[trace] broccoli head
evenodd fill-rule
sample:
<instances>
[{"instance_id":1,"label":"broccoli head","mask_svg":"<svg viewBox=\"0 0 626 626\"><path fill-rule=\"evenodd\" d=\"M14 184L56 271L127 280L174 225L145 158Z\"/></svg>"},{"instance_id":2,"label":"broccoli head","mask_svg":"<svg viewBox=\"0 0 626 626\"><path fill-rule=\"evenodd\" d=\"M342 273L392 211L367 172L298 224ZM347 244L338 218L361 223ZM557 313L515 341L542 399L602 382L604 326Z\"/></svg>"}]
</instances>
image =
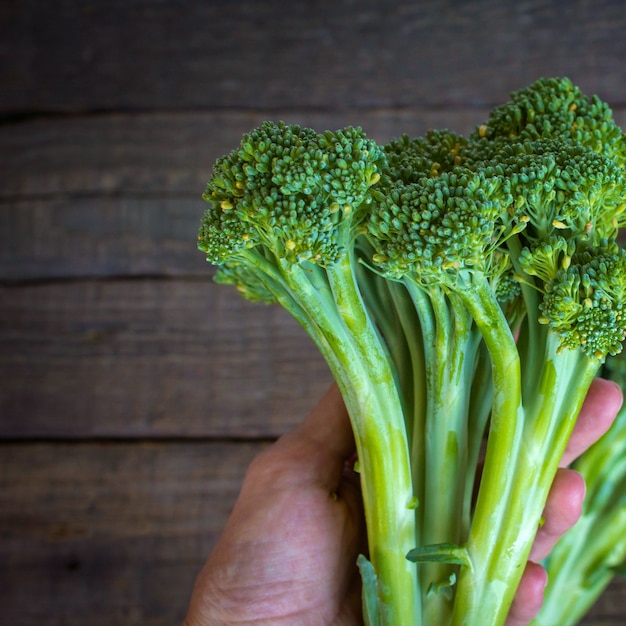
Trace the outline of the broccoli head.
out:
<instances>
[{"instance_id":1,"label":"broccoli head","mask_svg":"<svg viewBox=\"0 0 626 626\"><path fill-rule=\"evenodd\" d=\"M388 161L386 172L390 179L394 181L401 181L405 183L418 182L421 177L434 177L445 172L449 172L463 163L462 155L463 149L467 142L467 138L447 130L430 130L424 137L410 138L406 134L400 138L391 140L385 147L385 151Z\"/></svg>"},{"instance_id":2,"label":"broccoli head","mask_svg":"<svg viewBox=\"0 0 626 626\"><path fill-rule=\"evenodd\" d=\"M626 138L621 128L615 124L610 107L596 96L589 98L567 78L541 78L527 88L514 92L508 102L492 110L488 122L478 127L472 137L490 140L501 138L508 142L516 140L556 139L575 143L616 160L623 168L626 164Z\"/></svg>"},{"instance_id":3,"label":"broccoli head","mask_svg":"<svg viewBox=\"0 0 626 626\"><path fill-rule=\"evenodd\" d=\"M391 186L372 209L368 223L369 234L375 250L373 261L391 277L413 276L419 284L442 283L453 285L462 279L463 271L468 269L485 270L489 267L490 252L498 235L497 219L502 209L498 200L498 179L490 179L457 167L454 171L408 184L397 183Z\"/></svg>"},{"instance_id":4,"label":"broccoli head","mask_svg":"<svg viewBox=\"0 0 626 626\"><path fill-rule=\"evenodd\" d=\"M325 265L333 263L348 244L363 215L362 209L370 201L369 188L378 181L385 160L383 151L357 127L319 134L312 130L282 123L266 122L242 138L240 147L217 161L203 197L210 205L203 218L199 239L200 248L206 253L209 261L218 265L246 250L261 246L277 257L293 262L308 261Z\"/></svg>"},{"instance_id":5,"label":"broccoli head","mask_svg":"<svg viewBox=\"0 0 626 626\"><path fill-rule=\"evenodd\" d=\"M604 360L607 354L614 355L620 352L626 332L626 251L613 246L609 249L590 248L573 256L568 264L557 271L553 279L546 284L544 297L540 305L541 316L539 321L548 325L561 339L560 349L579 349L589 357Z\"/></svg>"},{"instance_id":6,"label":"broccoli head","mask_svg":"<svg viewBox=\"0 0 626 626\"><path fill-rule=\"evenodd\" d=\"M511 216L528 220L525 236L537 240L544 238L556 231L566 231L568 237L583 236L596 243L607 237L615 237L624 220L625 199L623 195L624 183L624 171L615 160L596 153L581 145L557 140L535 140L537 141L489 142L483 141L469 147L472 156L466 159L472 169L482 172L486 175L501 177L511 203Z\"/></svg>"}]
</instances>

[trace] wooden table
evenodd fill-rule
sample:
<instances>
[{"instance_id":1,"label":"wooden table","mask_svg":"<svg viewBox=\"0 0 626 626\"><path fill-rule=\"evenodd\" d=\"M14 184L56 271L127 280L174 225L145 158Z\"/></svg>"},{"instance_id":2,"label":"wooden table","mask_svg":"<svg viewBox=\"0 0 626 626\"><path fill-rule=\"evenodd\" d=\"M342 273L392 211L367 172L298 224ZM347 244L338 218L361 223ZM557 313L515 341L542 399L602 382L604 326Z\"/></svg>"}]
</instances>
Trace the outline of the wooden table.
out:
<instances>
[{"instance_id":1,"label":"wooden table","mask_svg":"<svg viewBox=\"0 0 626 626\"><path fill-rule=\"evenodd\" d=\"M249 460L270 442L298 422L331 381L326 367L298 326L281 309L247 304L231 290L211 283L211 271L194 245L203 204L200 198L214 158L234 147L242 133L268 117L321 129L360 124L377 141L446 126L465 133L485 119L488 108L541 75L565 75L613 105L619 122L626 127L626 14L620 1L494 2L373 2L182 1L52 2L5 0L0 9L0 590L0 626L62 625L170 625L182 621L194 577L223 526ZM616 581L583 623L598 626L626 623L626 584Z\"/></svg>"}]
</instances>

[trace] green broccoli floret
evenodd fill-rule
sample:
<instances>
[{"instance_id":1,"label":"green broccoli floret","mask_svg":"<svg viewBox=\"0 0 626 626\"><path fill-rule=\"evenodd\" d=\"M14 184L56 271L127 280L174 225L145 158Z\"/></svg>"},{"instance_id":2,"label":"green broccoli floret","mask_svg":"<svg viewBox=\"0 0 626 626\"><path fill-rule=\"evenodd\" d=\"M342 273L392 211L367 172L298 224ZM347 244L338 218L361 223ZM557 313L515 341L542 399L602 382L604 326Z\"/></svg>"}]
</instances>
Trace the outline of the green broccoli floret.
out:
<instances>
[{"instance_id":1,"label":"green broccoli floret","mask_svg":"<svg viewBox=\"0 0 626 626\"><path fill-rule=\"evenodd\" d=\"M423 177L433 177L453 169L462 163L461 153L467 142L466 138L451 131L445 130L439 131L431 130L424 137L410 138L407 134L398 139L391 140L385 147L385 151L388 161L387 172L391 180L401 181L405 183L416 182Z\"/></svg>"},{"instance_id":2,"label":"green broccoli floret","mask_svg":"<svg viewBox=\"0 0 626 626\"><path fill-rule=\"evenodd\" d=\"M203 197L213 206L205 214L200 235L201 246L212 263L220 264L233 255L260 245L291 262L308 261L322 265L333 264L351 242L369 198L369 189L380 177L380 169L384 159L381 149L358 129L349 128L336 132L319 135L309 129L267 122L243 137L240 148L217 162Z\"/></svg>"},{"instance_id":3,"label":"green broccoli floret","mask_svg":"<svg viewBox=\"0 0 626 626\"><path fill-rule=\"evenodd\" d=\"M605 251L601 248L589 248L587 251L574 255L567 268L562 267L546 285L545 294L539 308L541 315L539 321L548 325L561 339L559 349L580 350L592 358L604 359L608 354L614 355L620 352L626 332L626 315L624 309L626 298L626 283L623 279L626 275L626 251L617 249Z\"/></svg>"},{"instance_id":4,"label":"green broccoli floret","mask_svg":"<svg viewBox=\"0 0 626 626\"><path fill-rule=\"evenodd\" d=\"M623 168L626 164L626 139L622 130L614 121L610 107L596 96L589 98L567 78L542 78L526 88L513 93L509 102L494 109L491 113L488 122L480 126L473 132L472 139L483 138L494 140L501 138L506 142L547 139L571 142L613 159Z\"/></svg>"},{"instance_id":5,"label":"green broccoli floret","mask_svg":"<svg viewBox=\"0 0 626 626\"><path fill-rule=\"evenodd\" d=\"M426 284L462 280L464 267L486 270L490 262L490 253L498 236L499 226L496 221L502 209L493 196L498 183L497 179L486 179L480 175L458 168L449 173L408 184L395 184L382 192L386 195L373 207L368 222L368 227L377 251L374 261L391 277L413 274L418 282Z\"/></svg>"},{"instance_id":6,"label":"green broccoli floret","mask_svg":"<svg viewBox=\"0 0 626 626\"><path fill-rule=\"evenodd\" d=\"M471 167L488 175L502 177L514 207L510 216L530 221L525 237L539 240L546 237L555 230L568 230L567 237L585 235L594 242L609 237L615 238L618 228L623 225L626 200L623 195L624 183L624 170L617 162L577 144L554 140L544 140L504 143L500 141L493 143L484 140L471 147L472 155L468 157Z\"/></svg>"},{"instance_id":7,"label":"green broccoli floret","mask_svg":"<svg viewBox=\"0 0 626 626\"><path fill-rule=\"evenodd\" d=\"M532 248L524 248L518 261L525 274L538 277L543 284L543 297L539 306L539 323L548 325L561 339L560 349L580 350L589 356L603 359L608 354L613 355L620 351L626 330L626 320L622 311L626 288L620 278L625 275L626 263L625 252L614 243L609 245L605 239L593 248L585 239L582 244L575 239L568 240L558 235L553 235Z\"/></svg>"},{"instance_id":8,"label":"green broccoli floret","mask_svg":"<svg viewBox=\"0 0 626 626\"><path fill-rule=\"evenodd\" d=\"M415 624L494 626L503 624L529 553L546 498L587 389L606 357L619 352L626 332L626 255L615 241L626 209L625 139L604 102L586 97L566 79L542 79L494 110L488 122L466 138L447 130L430 132L420 139L404 136L381 147L356 127L325 133L269 121L244 136L238 149L218 160L204 196L209 205L200 227L199 246L218 268L217 281L234 284L247 299L281 303L302 324L324 356L343 393L355 433L368 531L368 558L360 556L366 622L371 626ZM486 438L486 452L478 485L480 455Z\"/></svg>"},{"instance_id":9,"label":"green broccoli floret","mask_svg":"<svg viewBox=\"0 0 626 626\"><path fill-rule=\"evenodd\" d=\"M552 281L558 272L569 267L573 256L577 249L576 239L567 239L561 234L553 234L538 242L531 248L527 247L522 250L518 258L519 265L526 276L537 276L544 284Z\"/></svg>"}]
</instances>

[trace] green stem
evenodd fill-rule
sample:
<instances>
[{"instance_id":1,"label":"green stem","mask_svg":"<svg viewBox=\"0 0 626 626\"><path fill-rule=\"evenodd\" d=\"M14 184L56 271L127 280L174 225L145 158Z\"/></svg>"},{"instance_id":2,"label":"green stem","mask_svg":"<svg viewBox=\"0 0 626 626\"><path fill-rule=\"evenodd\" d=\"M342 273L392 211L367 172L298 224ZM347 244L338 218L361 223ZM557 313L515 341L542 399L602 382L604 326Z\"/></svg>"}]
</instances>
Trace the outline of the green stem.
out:
<instances>
[{"instance_id":1,"label":"green stem","mask_svg":"<svg viewBox=\"0 0 626 626\"><path fill-rule=\"evenodd\" d=\"M596 600L616 573L613 568L623 563L626 556L626 412L623 408L608 432L572 465L583 477L588 487L581 519L558 543L544 563L548 573L548 584L543 607L531 626L572 626L578 622ZM568 602L564 604L562 598L568 596Z\"/></svg>"},{"instance_id":2,"label":"green stem","mask_svg":"<svg viewBox=\"0 0 626 626\"><path fill-rule=\"evenodd\" d=\"M488 352L483 342L477 347L476 364L474 370L474 374L471 385L470 406L468 412L468 456L463 508L463 515L464 527L463 536L466 537L469 531L476 482L479 478L479 467L480 457L493 402L491 365Z\"/></svg>"},{"instance_id":3,"label":"green stem","mask_svg":"<svg viewBox=\"0 0 626 626\"><path fill-rule=\"evenodd\" d=\"M454 294L447 295L437 286L427 290L432 307L433 335L423 337L426 348L427 396L428 401L425 424L425 492L422 510L423 545L447 543L458 545L466 538L462 535L464 525L463 512L468 437L467 422L471 374L474 365L475 335L469 312ZM456 575L458 567L450 563L437 562L421 564L420 574L425 601L424 606L425 624L444 624L449 622L452 608L453 593L450 584Z\"/></svg>"},{"instance_id":4,"label":"green stem","mask_svg":"<svg viewBox=\"0 0 626 626\"><path fill-rule=\"evenodd\" d=\"M406 559L407 552L415 547L415 516L408 446L401 401L396 384L396 379L389 355L363 304L356 282L350 257L346 256L327 270L329 294L321 293L311 281L311 272L298 265L283 263L280 268L290 293L308 314L309 332L325 358L342 392L352 423L359 460L364 507L368 533L369 555L377 582L379 619L382 626L395 626L399 624L421 624L416 565Z\"/></svg>"},{"instance_id":5,"label":"green stem","mask_svg":"<svg viewBox=\"0 0 626 626\"><path fill-rule=\"evenodd\" d=\"M407 424L407 434L410 447L410 453L412 472L413 491L421 507L424 501L425 449L424 426L425 422L427 398L425 364L425 350L421 323L416 311L413 300L405 284L391 281L386 281L402 327L402 335L409 352L411 379L406 378L404 383L411 393L402 391L406 401L406 409L405 420ZM422 545L422 515L417 514L416 523L416 545Z\"/></svg>"},{"instance_id":6,"label":"green stem","mask_svg":"<svg viewBox=\"0 0 626 626\"><path fill-rule=\"evenodd\" d=\"M512 488L509 492L507 507L502 523L497 526L505 531L498 535L501 555L497 556L493 573L496 580L506 581L506 602L500 602L492 624L503 624L511 602L530 552L553 480L589 386L598 368L598 364L573 352L558 355L552 350L558 342L554 336L548 342L545 365L539 386L534 393L534 397L541 397L543 401L538 401L526 411L526 422L521 446L517 449L517 458L508 471L512 479Z\"/></svg>"},{"instance_id":7,"label":"green stem","mask_svg":"<svg viewBox=\"0 0 626 626\"><path fill-rule=\"evenodd\" d=\"M480 623L485 626L498 626L504 623L528 557L554 476L590 383L598 368L598 363L575 352L558 352L559 339L551 333L547 335L542 358L537 362L524 364L529 368L539 368L538 384L523 411L520 403L521 377L517 351L505 342L505 337L494 329L484 334L494 366L494 406L482 481L467 547L472 567L463 571L460 577L453 625ZM483 299L482 306L476 308L475 317L481 327L480 314L489 312ZM538 376L534 370L529 370L528 375Z\"/></svg>"},{"instance_id":8,"label":"green stem","mask_svg":"<svg viewBox=\"0 0 626 626\"><path fill-rule=\"evenodd\" d=\"M386 279L372 271L362 263L357 263L356 272L358 284L367 309L382 337L395 367L399 392L403 403L408 440L410 441L413 424L412 416L415 403L414 393L415 367L419 367L420 360L416 357L415 347L420 348L420 344L414 341L413 335L419 334L414 313L412 319L407 319L406 310L412 306L401 283Z\"/></svg>"},{"instance_id":9,"label":"green stem","mask_svg":"<svg viewBox=\"0 0 626 626\"><path fill-rule=\"evenodd\" d=\"M338 382L344 391L346 402L352 421L359 458L363 499L367 526L370 557L378 582L381 623L385 626L421 623L416 565L406 560L406 553L415 546L415 506L407 437L402 404L390 358L363 304L356 282L351 259L347 256L339 260L327 273L337 307L351 341L351 355L346 354L346 362L350 366L338 374Z\"/></svg>"},{"instance_id":10,"label":"green stem","mask_svg":"<svg viewBox=\"0 0 626 626\"><path fill-rule=\"evenodd\" d=\"M483 337L491 358L493 383L493 400L490 430L482 479L467 546L471 566L460 571L452 622L455 626L469 624L494 625L502 623L500 605L508 601L507 581L516 573L510 569L519 565L508 553L517 540L509 542L508 513L511 504L510 471L514 467L523 432L523 412L521 403L520 364L513 336L486 279L477 276L472 287L459 293L472 315Z\"/></svg>"},{"instance_id":11,"label":"green stem","mask_svg":"<svg viewBox=\"0 0 626 626\"><path fill-rule=\"evenodd\" d=\"M404 283L411 299L414 311L417 315L416 331L420 333L415 342L421 346L420 368L415 370L415 377L420 376L421 380L415 379L415 389L421 389L421 394L416 399L413 416L413 425L411 443L411 455L414 486L419 497L420 507L417 517L417 524L419 531L417 545L424 545L423 538L424 526L426 513L424 509L427 470L426 455L426 424L430 401L429 394L429 367L433 360L433 340L436 325L431 301L424 289L409 279L405 279Z\"/></svg>"},{"instance_id":12,"label":"green stem","mask_svg":"<svg viewBox=\"0 0 626 626\"><path fill-rule=\"evenodd\" d=\"M626 540L624 532L626 525L626 503L619 508L605 511L598 515L584 514L573 529L569 531L553 550L546 565L548 573L548 583L544 603L538 616L531 622L531 626L576 626L617 574L613 568L626 556ZM567 598L567 602L563 603L563 598Z\"/></svg>"}]
</instances>

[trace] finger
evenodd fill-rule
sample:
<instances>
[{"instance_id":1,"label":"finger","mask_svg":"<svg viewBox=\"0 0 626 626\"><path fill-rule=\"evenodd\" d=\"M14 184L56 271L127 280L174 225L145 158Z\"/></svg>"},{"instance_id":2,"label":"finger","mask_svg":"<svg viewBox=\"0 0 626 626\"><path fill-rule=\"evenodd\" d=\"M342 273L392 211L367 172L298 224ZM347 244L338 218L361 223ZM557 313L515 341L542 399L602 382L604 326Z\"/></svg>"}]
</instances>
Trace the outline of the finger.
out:
<instances>
[{"instance_id":1,"label":"finger","mask_svg":"<svg viewBox=\"0 0 626 626\"><path fill-rule=\"evenodd\" d=\"M560 464L561 467L566 467L601 437L611 426L622 404L622 392L619 386L612 381L599 378L593 381L582 407L577 421Z\"/></svg>"},{"instance_id":2,"label":"finger","mask_svg":"<svg viewBox=\"0 0 626 626\"><path fill-rule=\"evenodd\" d=\"M530 621L537 615L543 603L545 587L547 583L547 575L543 567L533 562L528 562L508 614L505 626L527 626Z\"/></svg>"},{"instance_id":3,"label":"finger","mask_svg":"<svg viewBox=\"0 0 626 626\"><path fill-rule=\"evenodd\" d=\"M586 489L584 480L580 474L573 470L561 468L557 472L549 494L547 500L543 515L544 523L539 529L530 554L530 561L539 561L546 557L563 534L569 530L578 520L581 514Z\"/></svg>"}]
</instances>

